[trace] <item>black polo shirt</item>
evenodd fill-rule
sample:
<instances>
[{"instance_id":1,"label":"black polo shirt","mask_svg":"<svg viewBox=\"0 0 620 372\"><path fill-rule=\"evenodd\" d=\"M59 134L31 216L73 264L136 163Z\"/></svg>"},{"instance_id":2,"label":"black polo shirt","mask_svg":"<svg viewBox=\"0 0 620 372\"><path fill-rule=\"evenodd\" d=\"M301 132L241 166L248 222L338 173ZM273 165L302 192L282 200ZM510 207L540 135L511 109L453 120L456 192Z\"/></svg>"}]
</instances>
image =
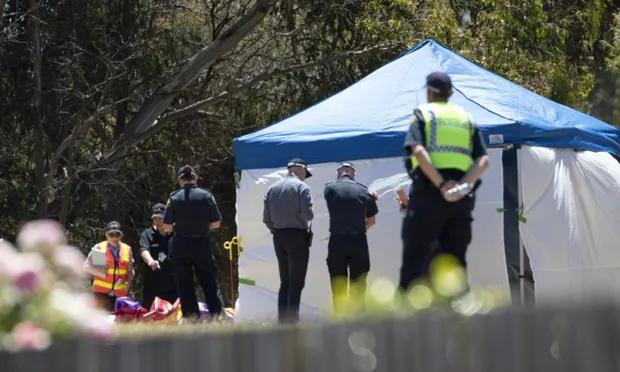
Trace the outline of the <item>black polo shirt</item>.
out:
<instances>
[{"instance_id":1,"label":"black polo shirt","mask_svg":"<svg viewBox=\"0 0 620 372\"><path fill-rule=\"evenodd\" d=\"M347 175L343 175L337 181L327 183L324 190L324 195L327 205L330 217L330 231L332 234L355 233L365 233L366 229L366 219L374 216L378 213L378 209L374 199L365 186L357 182L351 177Z\"/></svg>"},{"instance_id":2,"label":"black polo shirt","mask_svg":"<svg viewBox=\"0 0 620 372\"><path fill-rule=\"evenodd\" d=\"M196 184L190 183L170 195L164 214L164 223L171 225L174 224L174 231L175 235L190 237L208 236L209 232L209 224L221 220L221 215L216 202L210 191L196 186Z\"/></svg>"},{"instance_id":3,"label":"black polo shirt","mask_svg":"<svg viewBox=\"0 0 620 372\"><path fill-rule=\"evenodd\" d=\"M172 234L162 234L152 226L144 230L143 230L140 236L140 252L149 251L153 259L158 260L161 258L160 253L165 255L167 257L169 253L169 240Z\"/></svg>"}]
</instances>

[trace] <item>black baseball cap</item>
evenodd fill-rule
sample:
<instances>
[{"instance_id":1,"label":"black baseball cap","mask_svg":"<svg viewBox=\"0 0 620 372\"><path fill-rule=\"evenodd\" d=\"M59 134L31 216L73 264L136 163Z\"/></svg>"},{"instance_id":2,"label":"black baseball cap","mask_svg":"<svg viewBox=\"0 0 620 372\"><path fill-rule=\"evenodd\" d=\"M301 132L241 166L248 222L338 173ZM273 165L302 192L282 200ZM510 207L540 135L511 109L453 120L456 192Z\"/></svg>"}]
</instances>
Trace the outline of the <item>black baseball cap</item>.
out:
<instances>
[{"instance_id":1,"label":"black baseball cap","mask_svg":"<svg viewBox=\"0 0 620 372\"><path fill-rule=\"evenodd\" d=\"M353 163L349 162L340 162L337 169L344 168L342 167L347 167L352 169L355 170Z\"/></svg>"},{"instance_id":2,"label":"black baseball cap","mask_svg":"<svg viewBox=\"0 0 620 372\"><path fill-rule=\"evenodd\" d=\"M152 214L151 218L163 218L165 209L167 207L163 204L161 203L157 203L153 205L152 210Z\"/></svg>"},{"instance_id":3,"label":"black baseball cap","mask_svg":"<svg viewBox=\"0 0 620 372\"><path fill-rule=\"evenodd\" d=\"M452 85L451 78L446 73L440 72L433 72L426 77L426 86L430 91L444 95L449 95L452 91Z\"/></svg>"},{"instance_id":4,"label":"black baseball cap","mask_svg":"<svg viewBox=\"0 0 620 372\"><path fill-rule=\"evenodd\" d=\"M197 174L193 167L192 167L188 165L183 165L178 169L177 176L180 179L187 176L197 177ZM186 169L188 169L189 173L190 174L186 174Z\"/></svg>"},{"instance_id":5,"label":"black baseball cap","mask_svg":"<svg viewBox=\"0 0 620 372\"><path fill-rule=\"evenodd\" d=\"M106 234L109 233L120 233L122 234L121 228L121 224L119 222L115 221L110 221L106 226Z\"/></svg>"},{"instance_id":6,"label":"black baseball cap","mask_svg":"<svg viewBox=\"0 0 620 372\"><path fill-rule=\"evenodd\" d=\"M302 159L300 158L293 158L288 162L287 167L288 168L295 166L300 166L306 169L306 178L308 178L312 176L311 172L308 169L307 163Z\"/></svg>"}]
</instances>

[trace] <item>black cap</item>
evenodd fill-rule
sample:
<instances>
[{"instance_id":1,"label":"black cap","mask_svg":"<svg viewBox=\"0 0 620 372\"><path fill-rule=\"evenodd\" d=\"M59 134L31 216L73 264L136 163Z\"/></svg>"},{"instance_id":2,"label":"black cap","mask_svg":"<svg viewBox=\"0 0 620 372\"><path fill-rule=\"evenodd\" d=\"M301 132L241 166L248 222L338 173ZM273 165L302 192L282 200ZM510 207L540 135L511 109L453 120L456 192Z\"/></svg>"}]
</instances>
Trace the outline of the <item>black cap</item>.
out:
<instances>
[{"instance_id":1,"label":"black cap","mask_svg":"<svg viewBox=\"0 0 620 372\"><path fill-rule=\"evenodd\" d=\"M110 221L106 226L106 233L111 233L115 232L118 233L122 233L120 223L116 221Z\"/></svg>"},{"instance_id":2,"label":"black cap","mask_svg":"<svg viewBox=\"0 0 620 372\"><path fill-rule=\"evenodd\" d=\"M165 209L167 207L163 204L161 203L157 203L153 205L152 210L152 214L151 218L163 218Z\"/></svg>"},{"instance_id":3,"label":"black cap","mask_svg":"<svg viewBox=\"0 0 620 372\"><path fill-rule=\"evenodd\" d=\"M308 167L306 163L303 159L299 158L293 158L288 162L287 167L288 168L295 166L300 166L306 169L306 178L308 178L312 176L311 172L308 169Z\"/></svg>"},{"instance_id":4,"label":"black cap","mask_svg":"<svg viewBox=\"0 0 620 372\"><path fill-rule=\"evenodd\" d=\"M355 170L353 163L349 162L340 162L337 169L339 170L340 168L347 167L352 169Z\"/></svg>"},{"instance_id":5,"label":"black cap","mask_svg":"<svg viewBox=\"0 0 620 372\"><path fill-rule=\"evenodd\" d=\"M433 72L426 77L426 85L427 89L445 96L451 94L452 88L452 84L451 79L446 73L440 72Z\"/></svg>"},{"instance_id":6,"label":"black cap","mask_svg":"<svg viewBox=\"0 0 620 372\"><path fill-rule=\"evenodd\" d=\"M180 167L177 173L177 177L180 179L186 177L197 177L197 173L196 172L192 167L188 165L185 165ZM187 168L187 173L186 171Z\"/></svg>"}]
</instances>

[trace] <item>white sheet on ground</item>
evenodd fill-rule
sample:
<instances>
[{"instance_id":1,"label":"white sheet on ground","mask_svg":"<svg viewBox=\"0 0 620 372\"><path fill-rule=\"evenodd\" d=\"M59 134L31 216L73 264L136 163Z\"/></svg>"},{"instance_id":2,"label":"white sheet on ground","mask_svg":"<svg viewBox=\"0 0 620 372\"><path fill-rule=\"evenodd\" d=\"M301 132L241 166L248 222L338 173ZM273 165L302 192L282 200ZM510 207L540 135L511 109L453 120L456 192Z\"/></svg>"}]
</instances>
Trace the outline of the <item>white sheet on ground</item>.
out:
<instances>
[{"instance_id":1,"label":"white sheet on ground","mask_svg":"<svg viewBox=\"0 0 620 372\"><path fill-rule=\"evenodd\" d=\"M620 298L620 246L616 233L620 226L620 164L609 154L537 147L523 146L518 157L524 217L528 220L520 225L520 232L533 269L537 302L562 300L585 301L602 298Z\"/></svg>"},{"instance_id":2,"label":"white sheet on ground","mask_svg":"<svg viewBox=\"0 0 620 372\"><path fill-rule=\"evenodd\" d=\"M240 299L240 314L252 312L248 317L273 317L277 311L276 299L279 286L279 275L271 235L262 222L263 198L269 186L286 175L286 171L282 169L243 170L237 195L237 218L238 230L243 240L244 251L240 259L240 276L255 280L258 287L256 291L242 288ZM401 263L402 245L400 235L402 217L395 201L395 189L400 186L408 187L409 180L403 168L402 157L355 161L357 180L379 194L377 223L368 233L371 264L368 282L377 277L386 277L397 283ZM485 175L483 184L477 194L477 203L474 215L473 240L468 251L470 282L474 285L492 286L508 293L508 281L506 271L503 237L503 215L496 210L503 206L503 193L501 151L493 149L489 151L492 161L492 167ZM323 194L324 184L335 179L337 163L311 165L313 176L306 181L311 189L314 202L315 218L313 222L314 242L311 251L305 288L302 294L302 301L311 313L316 309L331 309L331 292L326 264L329 218ZM272 297L270 310L266 309L268 301L264 298L270 293ZM258 297L262 298L259 304L252 304Z\"/></svg>"}]
</instances>

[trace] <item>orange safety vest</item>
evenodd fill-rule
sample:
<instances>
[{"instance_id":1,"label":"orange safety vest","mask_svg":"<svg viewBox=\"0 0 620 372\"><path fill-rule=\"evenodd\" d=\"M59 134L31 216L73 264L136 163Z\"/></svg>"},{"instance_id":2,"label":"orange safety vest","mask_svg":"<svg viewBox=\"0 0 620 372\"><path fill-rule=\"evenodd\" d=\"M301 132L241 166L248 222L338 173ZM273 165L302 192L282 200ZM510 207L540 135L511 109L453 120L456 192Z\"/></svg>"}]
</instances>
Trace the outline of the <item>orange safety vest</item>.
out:
<instances>
[{"instance_id":1,"label":"orange safety vest","mask_svg":"<svg viewBox=\"0 0 620 372\"><path fill-rule=\"evenodd\" d=\"M105 254L106 260L106 276L105 278L95 275L92 286L92 291L96 293L102 293L107 294L113 291L114 296L117 297L127 296L128 292L128 273L131 268L131 264L130 259L131 249L129 245L121 243L118 263L115 259L111 249L108 249L108 244L106 240L97 245L97 249Z\"/></svg>"}]
</instances>

